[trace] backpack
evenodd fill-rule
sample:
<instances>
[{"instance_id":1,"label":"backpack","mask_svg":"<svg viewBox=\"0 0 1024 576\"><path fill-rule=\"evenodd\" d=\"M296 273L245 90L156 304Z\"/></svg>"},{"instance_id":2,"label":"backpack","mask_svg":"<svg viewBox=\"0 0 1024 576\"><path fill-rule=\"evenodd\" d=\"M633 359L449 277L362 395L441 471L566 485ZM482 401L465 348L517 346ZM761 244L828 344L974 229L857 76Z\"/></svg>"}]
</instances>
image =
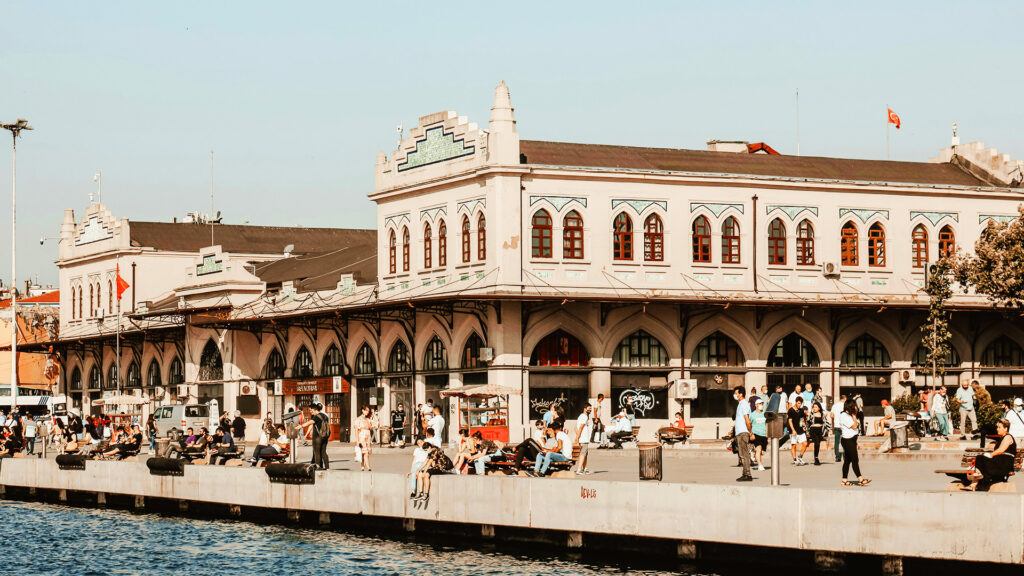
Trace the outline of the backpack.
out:
<instances>
[{"instance_id":1,"label":"backpack","mask_svg":"<svg viewBox=\"0 0 1024 576\"><path fill-rule=\"evenodd\" d=\"M325 440L325 441L330 440L331 434L331 428L329 422L329 418L325 413L321 413L317 416L319 417L318 430L319 436Z\"/></svg>"},{"instance_id":2,"label":"backpack","mask_svg":"<svg viewBox=\"0 0 1024 576\"><path fill-rule=\"evenodd\" d=\"M454 466L453 462L448 456L438 449L438 454L435 460L437 468L445 472L453 470Z\"/></svg>"}]
</instances>

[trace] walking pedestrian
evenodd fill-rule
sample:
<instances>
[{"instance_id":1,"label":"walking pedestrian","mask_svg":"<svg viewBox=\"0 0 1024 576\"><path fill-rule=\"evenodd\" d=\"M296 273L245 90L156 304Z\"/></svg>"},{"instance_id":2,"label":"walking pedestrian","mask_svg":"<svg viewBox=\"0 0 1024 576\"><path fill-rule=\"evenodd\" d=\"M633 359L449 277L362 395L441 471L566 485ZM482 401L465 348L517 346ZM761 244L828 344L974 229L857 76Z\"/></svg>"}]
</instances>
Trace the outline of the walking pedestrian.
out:
<instances>
[{"instance_id":1,"label":"walking pedestrian","mask_svg":"<svg viewBox=\"0 0 1024 576\"><path fill-rule=\"evenodd\" d=\"M853 401L857 411L856 414L860 427L859 432L860 435L866 435L866 420L864 417L864 402L860 393L855 393L853 397Z\"/></svg>"},{"instance_id":2,"label":"walking pedestrian","mask_svg":"<svg viewBox=\"0 0 1024 576\"><path fill-rule=\"evenodd\" d=\"M606 442L605 435L605 423L602 416L603 410L604 394L598 394L593 411L593 423L592 442L596 444L600 447L604 446Z\"/></svg>"},{"instance_id":3,"label":"walking pedestrian","mask_svg":"<svg viewBox=\"0 0 1024 576\"><path fill-rule=\"evenodd\" d=\"M939 431L938 436L941 440L946 441L951 433L951 425L948 412L949 408L946 390L945 386L940 386L932 396L931 403L931 411L933 416L937 422Z\"/></svg>"},{"instance_id":4,"label":"walking pedestrian","mask_svg":"<svg viewBox=\"0 0 1024 576\"><path fill-rule=\"evenodd\" d=\"M422 417L421 417L423 406L422 404L417 404L412 416L413 433L413 441L422 438Z\"/></svg>"},{"instance_id":5,"label":"walking pedestrian","mask_svg":"<svg viewBox=\"0 0 1024 576\"><path fill-rule=\"evenodd\" d=\"M968 429L967 425L969 419L971 422L971 431L977 431L977 418L975 408L975 391L968 380L961 380L961 386L956 392L955 397L960 403L959 409L961 432L961 440L967 440Z\"/></svg>"},{"instance_id":6,"label":"walking pedestrian","mask_svg":"<svg viewBox=\"0 0 1024 576\"><path fill-rule=\"evenodd\" d=\"M768 445L767 434L766 416L764 410L764 400L759 395L755 400L755 409L750 415L751 431L753 438L754 453L758 471L764 471L762 456Z\"/></svg>"},{"instance_id":7,"label":"walking pedestrian","mask_svg":"<svg viewBox=\"0 0 1024 576\"><path fill-rule=\"evenodd\" d=\"M803 459L803 455L806 451L807 447L806 422L806 415L803 408L803 397L798 395L794 399L793 406L788 413L787 424L791 434L791 447L792 463L797 466L802 466L807 464Z\"/></svg>"},{"instance_id":8,"label":"walking pedestrian","mask_svg":"<svg viewBox=\"0 0 1024 576\"><path fill-rule=\"evenodd\" d=\"M441 409L438 405L433 408L433 415L429 420L428 426L432 429L436 438L443 443L444 433L446 423L445 419L441 414Z\"/></svg>"},{"instance_id":9,"label":"walking pedestrian","mask_svg":"<svg viewBox=\"0 0 1024 576\"><path fill-rule=\"evenodd\" d=\"M591 416L592 408L589 404L585 404L583 411L577 419L577 428L574 443L580 446L580 450L576 472L579 474L588 474L591 472L587 468L587 461L590 439L592 435L593 421Z\"/></svg>"},{"instance_id":10,"label":"walking pedestrian","mask_svg":"<svg viewBox=\"0 0 1024 576\"><path fill-rule=\"evenodd\" d=\"M27 415L24 419L24 433L26 453L30 455L34 454L35 441L37 433L37 426L35 421L31 415Z\"/></svg>"},{"instance_id":11,"label":"walking pedestrian","mask_svg":"<svg viewBox=\"0 0 1024 576\"><path fill-rule=\"evenodd\" d=\"M842 437L843 457L842 486L864 486L870 483L870 479L864 478L861 473L857 445L857 440L860 433L860 425L856 403L850 402L839 418L838 424L840 433ZM848 477L851 466L857 478L856 482L849 481Z\"/></svg>"},{"instance_id":12,"label":"walking pedestrian","mask_svg":"<svg viewBox=\"0 0 1024 576\"><path fill-rule=\"evenodd\" d=\"M354 428L357 434L357 444L360 454L361 470L366 471L371 471L370 462L370 455L372 447L372 437L371 432L372 428L371 413L371 407L365 406L361 409L361 413L354 423Z\"/></svg>"},{"instance_id":13,"label":"walking pedestrian","mask_svg":"<svg viewBox=\"0 0 1024 576\"><path fill-rule=\"evenodd\" d=\"M155 423L154 415L150 414L148 417L146 424L146 433L149 439L149 454L154 455L156 451L156 442L158 434L158 429Z\"/></svg>"},{"instance_id":14,"label":"walking pedestrian","mask_svg":"<svg viewBox=\"0 0 1024 576\"><path fill-rule=\"evenodd\" d=\"M371 409L370 418L371 427L372 443L380 445L382 439L379 411L375 408Z\"/></svg>"},{"instance_id":15,"label":"walking pedestrian","mask_svg":"<svg viewBox=\"0 0 1024 576\"><path fill-rule=\"evenodd\" d=\"M811 412L808 419L808 431L809 439L813 446L814 463L815 467L820 465L819 454L820 445L824 437L825 421L825 415L819 402L814 402L811 406Z\"/></svg>"},{"instance_id":16,"label":"walking pedestrian","mask_svg":"<svg viewBox=\"0 0 1024 576\"><path fill-rule=\"evenodd\" d=\"M834 455L836 464L841 461L841 436L838 425L838 417L844 412L847 399L846 394L840 394L839 398L833 405L829 416L831 420L834 439Z\"/></svg>"},{"instance_id":17,"label":"walking pedestrian","mask_svg":"<svg viewBox=\"0 0 1024 576\"><path fill-rule=\"evenodd\" d=\"M782 385L775 385L775 392L771 395L766 408L766 412L773 412L779 414L779 416L784 422L788 416L788 397L785 393ZM781 448L789 438L789 431L788 424L782 427L784 431L782 438L778 441Z\"/></svg>"},{"instance_id":18,"label":"walking pedestrian","mask_svg":"<svg viewBox=\"0 0 1024 576\"><path fill-rule=\"evenodd\" d=\"M743 386L736 386L734 390L734 398L738 403L735 415L734 428L734 433L736 440L736 446L742 465L742 475L736 480L740 482L747 482L753 480L751 473L750 446L752 440L749 403L745 401Z\"/></svg>"}]
</instances>

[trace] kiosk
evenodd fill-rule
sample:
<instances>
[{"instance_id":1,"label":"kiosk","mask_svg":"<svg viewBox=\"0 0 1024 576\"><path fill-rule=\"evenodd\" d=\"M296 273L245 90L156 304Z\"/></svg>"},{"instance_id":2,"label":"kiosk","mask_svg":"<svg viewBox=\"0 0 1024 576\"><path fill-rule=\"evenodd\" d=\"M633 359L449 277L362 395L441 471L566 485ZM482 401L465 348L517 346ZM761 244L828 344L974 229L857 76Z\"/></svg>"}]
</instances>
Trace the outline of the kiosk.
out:
<instances>
[{"instance_id":1,"label":"kiosk","mask_svg":"<svg viewBox=\"0 0 1024 576\"><path fill-rule=\"evenodd\" d=\"M479 430L483 438L505 443L509 442L509 423L508 398L512 395L521 396L521 392L515 389L497 385L488 384L445 390L439 394L443 397L459 398L459 429L468 428L471 435Z\"/></svg>"}]
</instances>

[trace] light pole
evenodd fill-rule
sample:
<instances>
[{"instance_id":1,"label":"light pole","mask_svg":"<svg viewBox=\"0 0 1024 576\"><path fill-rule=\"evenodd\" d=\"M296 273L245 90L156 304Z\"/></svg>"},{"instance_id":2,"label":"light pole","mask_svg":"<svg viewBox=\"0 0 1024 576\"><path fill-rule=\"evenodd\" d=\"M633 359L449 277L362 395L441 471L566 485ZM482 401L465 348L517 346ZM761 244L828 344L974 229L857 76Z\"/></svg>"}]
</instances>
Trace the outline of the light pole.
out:
<instances>
[{"instance_id":1,"label":"light pole","mask_svg":"<svg viewBox=\"0 0 1024 576\"><path fill-rule=\"evenodd\" d=\"M16 189L16 144L22 130L34 130L24 119L19 118L15 123L7 124L0 124L2 128L11 132L13 145L12 150L12 225L11 266L12 270L11 289L11 310L12 314L11 335L11 385L12 411L17 408L18 398L17 349L17 334L18 330L17 321L16 294Z\"/></svg>"}]
</instances>

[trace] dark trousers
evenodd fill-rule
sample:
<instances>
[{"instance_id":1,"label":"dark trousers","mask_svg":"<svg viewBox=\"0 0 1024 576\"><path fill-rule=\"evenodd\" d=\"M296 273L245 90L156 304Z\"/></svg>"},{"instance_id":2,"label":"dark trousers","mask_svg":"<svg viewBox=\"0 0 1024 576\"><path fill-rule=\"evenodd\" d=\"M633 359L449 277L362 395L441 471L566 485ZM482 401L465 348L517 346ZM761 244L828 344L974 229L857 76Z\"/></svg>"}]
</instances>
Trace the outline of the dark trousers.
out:
<instances>
[{"instance_id":1,"label":"dark trousers","mask_svg":"<svg viewBox=\"0 0 1024 576\"><path fill-rule=\"evenodd\" d=\"M514 463L516 470L521 470L524 459L536 460L536 459L541 452L541 448L536 441L532 439L528 439L517 445L515 450Z\"/></svg>"},{"instance_id":2,"label":"dark trousers","mask_svg":"<svg viewBox=\"0 0 1024 576\"><path fill-rule=\"evenodd\" d=\"M26 437L25 442L26 450L28 454L34 454L35 437Z\"/></svg>"},{"instance_id":3,"label":"dark trousers","mask_svg":"<svg viewBox=\"0 0 1024 576\"><path fill-rule=\"evenodd\" d=\"M750 438L750 434L745 432L736 435L736 447L742 468L742 477L751 477L751 471Z\"/></svg>"},{"instance_id":4,"label":"dark trousers","mask_svg":"<svg viewBox=\"0 0 1024 576\"><path fill-rule=\"evenodd\" d=\"M814 457L816 461L819 459L819 451L820 445L823 440L822 429L820 428L811 428L809 431L809 439L813 446Z\"/></svg>"},{"instance_id":5,"label":"dark trousers","mask_svg":"<svg viewBox=\"0 0 1024 576\"><path fill-rule=\"evenodd\" d=\"M978 472L982 473L982 479L978 483L978 489L985 492L994 483L1007 481L1009 474L1013 471L1014 457L1006 453L992 457L978 456L975 460L975 466Z\"/></svg>"},{"instance_id":6,"label":"dark trousers","mask_svg":"<svg viewBox=\"0 0 1024 576\"><path fill-rule=\"evenodd\" d=\"M315 437L312 442L313 450L312 463L317 467L321 469L329 469L329 459L327 453L327 440L321 437Z\"/></svg>"},{"instance_id":7,"label":"dark trousers","mask_svg":"<svg viewBox=\"0 0 1024 576\"><path fill-rule=\"evenodd\" d=\"M834 454L837 462L841 457L841 431L837 428L833 430L834 436Z\"/></svg>"},{"instance_id":8,"label":"dark trousers","mask_svg":"<svg viewBox=\"0 0 1024 576\"><path fill-rule=\"evenodd\" d=\"M614 448L621 448L622 443L624 439L632 436L632 432L615 432L610 435L609 438L614 444Z\"/></svg>"},{"instance_id":9,"label":"dark trousers","mask_svg":"<svg viewBox=\"0 0 1024 576\"><path fill-rule=\"evenodd\" d=\"M391 441L393 443L404 443L405 439L405 434L404 427L395 427L392 432Z\"/></svg>"},{"instance_id":10,"label":"dark trousers","mask_svg":"<svg viewBox=\"0 0 1024 576\"><path fill-rule=\"evenodd\" d=\"M252 457L252 459L258 462L260 458L264 456L275 455L279 453L275 447L269 446L261 446L259 445L255 447Z\"/></svg>"},{"instance_id":11,"label":"dark trousers","mask_svg":"<svg viewBox=\"0 0 1024 576\"><path fill-rule=\"evenodd\" d=\"M857 435L852 438L842 438L841 441L843 452L843 479L847 479L851 465L854 473L859 479L861 475L859 465L859 459L857 449Z\"/></svg>"}]
</instances>

